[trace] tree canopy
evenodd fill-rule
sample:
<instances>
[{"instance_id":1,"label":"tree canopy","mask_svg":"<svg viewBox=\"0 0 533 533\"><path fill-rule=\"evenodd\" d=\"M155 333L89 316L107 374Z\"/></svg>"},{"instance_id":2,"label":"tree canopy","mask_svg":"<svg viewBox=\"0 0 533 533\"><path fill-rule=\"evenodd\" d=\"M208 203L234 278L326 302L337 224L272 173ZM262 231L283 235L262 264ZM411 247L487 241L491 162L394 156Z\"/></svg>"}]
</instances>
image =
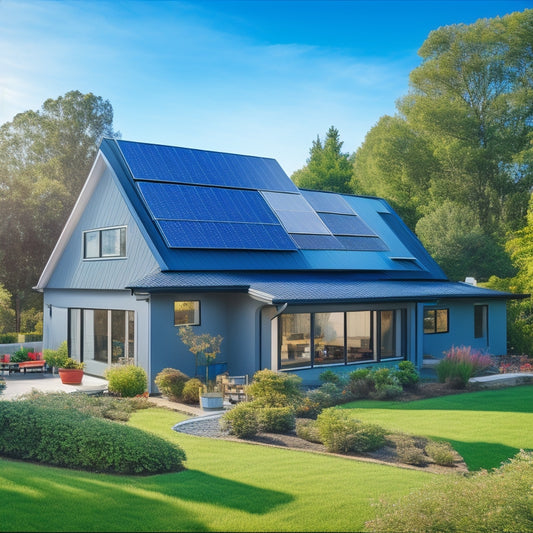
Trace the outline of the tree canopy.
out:
<instances>
[{"instance_id":1,"label":"tree canopy","mask_svg":"<svg viewBox=\"0 0 533 533\"><path fill-rule=\"evenodd\" d=\"M352 174L352 164L349 159L349 154L341 152L343 143L340 139L340 135L337 129L332 125L327 132L323 143L318 135L310 150L310 156L307 160L307 165L293 173L292 178L296 185L301 188L345 193L350 192L350 181Z\"/></svg>"},{"instance_id":2,"label":"tree canopy","mask_svg":"<svg viewBox=\"0 0 533 533\"><path fill-rule=\"evenodd\" d=\"M103 136L117 136L112 127L113 111L110 102L92 94L83 94L78 91L71 91L55 100L47 99L40 110L21 113L0 127L0 227L0 281L12 295L17 316L16 327L19 331L21 311L39 305L40 297L31 291L43 269L90 170L100 142Z\"/></svg>"}]
</instances>

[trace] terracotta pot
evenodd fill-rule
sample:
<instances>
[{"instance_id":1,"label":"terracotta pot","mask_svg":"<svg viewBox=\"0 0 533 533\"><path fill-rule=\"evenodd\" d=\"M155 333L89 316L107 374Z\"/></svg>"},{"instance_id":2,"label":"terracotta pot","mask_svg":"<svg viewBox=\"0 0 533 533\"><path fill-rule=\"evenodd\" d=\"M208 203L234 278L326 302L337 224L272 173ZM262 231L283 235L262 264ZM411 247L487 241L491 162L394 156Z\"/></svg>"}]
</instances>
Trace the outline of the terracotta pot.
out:
<instances>
[{"instance_id":1,"label":"terracotta pot","mask_svg":"<svg viewBox=\"0 0 533 533\"><path fill-rule=\"evenodd\" d=\"M82 382L84 371L83 369L71 369L59 368L58 372L60 377L63 384L74 385L80 385Z\"/></svg>"}]
</instances>

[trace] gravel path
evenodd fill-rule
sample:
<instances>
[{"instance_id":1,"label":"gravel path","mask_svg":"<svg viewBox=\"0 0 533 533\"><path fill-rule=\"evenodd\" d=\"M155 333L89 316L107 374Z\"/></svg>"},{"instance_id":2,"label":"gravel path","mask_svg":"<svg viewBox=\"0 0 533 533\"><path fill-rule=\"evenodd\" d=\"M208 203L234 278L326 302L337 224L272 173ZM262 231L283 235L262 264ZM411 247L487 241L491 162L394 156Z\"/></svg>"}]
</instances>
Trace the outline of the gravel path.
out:
<instances>
[{"instance_id":1,"label":"gravel path","mask_svg":"<svg viewBox=\"0 0 533 533\"><path fill-rule=\"evenodd\" d=\"M178 432L204 437L217 438L226 438L230 435L227 431L223 431L220 427L220 422L221 414L216 414L214 415L210 415L188 419L175 425L172 429Z\"/></svg>"}]
</instances>

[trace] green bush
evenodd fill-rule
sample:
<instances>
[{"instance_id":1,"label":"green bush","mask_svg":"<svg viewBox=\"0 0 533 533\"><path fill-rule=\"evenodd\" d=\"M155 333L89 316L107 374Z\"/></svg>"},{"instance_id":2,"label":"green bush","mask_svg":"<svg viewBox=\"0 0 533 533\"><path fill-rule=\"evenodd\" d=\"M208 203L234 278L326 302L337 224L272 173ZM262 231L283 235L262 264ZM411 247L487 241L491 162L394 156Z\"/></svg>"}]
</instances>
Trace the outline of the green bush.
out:
<instances>
[{"instance_id":1,"label":"green bush","mask_svg":"<svg viewBox=\"0 0 533 533\"><path fill-rule=\"evenodd\" d=\"M420 378L415 366L411 361L401 361L398 366L398 370L394 374L397 378L400 384L404 389L408 389L412 390L417 388Z\"/></svg>"},{"instance_id":2,"label":"green bush","mask_svg":"<svg viewBox=\"0 0 533 533\"><path fill-rule=\"evenodd\" d=\"M397 457L402 463L420 466L427 464L427 458L424 452L424 449L427 443L427 439L404 434L396 434L393 439L395 443Z\"/></svg>"},{"instance_id":3,"label":"green bush","mask_svg":"<svg viewBox=\"0 0 533 533\"><path fill-rule=\"evenodd\" d=\"M340 376L336 373L330 369L328 369L324 371L319 375L320 382L321 381L324 383L331 383L338 384L341 380Z\"/></svg>"},{"instance_id":4,"label":"green bush","mask_svg":"<svg viewBox=\"0 0 533 533\"><path fill-rule=\"evenodd\" d=\"M368 531L388 532L411 532L415 533L456 531L495 532L511 531L518 532L533 531L533 508L531 504L531 481L533 477L533 453L521 451L513 459L492 472L482 471L468 477L458 476L442 476L432 484L427 485L396 502L388 502L381 500L377 508L377 518L365 524Z\"/></svg>"},{"instance_id":5,"label":"green bush","mask_svg":"<svg viewBox=\"0 0 533 533\"><path fill-rule=\"evenodd\" d=\"M0 410L0 455L12 458L42 463L55 466L99 472L123 474L151 474L181 471L186 454L177 446L156 436L129 426L96 418L76 410L68 410L43 406L27 400L20 400L16 402L3 401Z\"/></svg>"},{"instance_id":6,"label":"green bush","mask_svg":"<svg viewBox=\"0 0 533 533\"><path fill-rule=\"evenodd\" d=\"M49 367L56 368L62 368L69 357L68 350L68 346L67 341L63 341L60 345L56 350L48 349L43 350L43 358L46 362Z\"/></svg>"},{"instance_id":7,"label":"green bush","mask_svg":"<svg viewBox=\"0 0 533 533\"><path fill-rule=\"evenodd\" d=\"M0 344L13 344L18 342L18 334L16 333L3 333L1 334L0 335Z\"/></svg>"},{"instance_id":8,"label":"green bush","mask_svg":"<svg viewBox=\"0 0 533 533\"><path fill-rule=\"evenodd\" d=\"M272 433L287 433L291 431L295 428L295 413L293 408L289 407L261 407L257 409L257 417L261 431Z\"/></svg>"},{"instance_id":9,"label":"green bush","mask_svg":"<svg viewBox=\"0 0 533 533\"><path fill-rule=\"evenodd\" d=\"M179 370L171 368L166 368L159 372L154 381L161 393L173 401L177 401L181 400L185 383L191 378Z\"/></svg>"},{"instance_id":10,"label":"green bush","mask_svg":"<svg viewBox=\"0 0 533 533\"><path fill-rule=\"evenodd\" d=\"M144 393L147 388L147 374L143 368L132 365L114 365L106 370L105 376L108 381L108 388L109 392L122 397L133 397Z\"/></svg>"},{"instance_id":11,"label":"green bush","mask_svg":"<svg viewBox=\"0 0 533 533\"><path fill-rule=\"evenodd\" d=\"M296 432L297 436L307 441L317 443L322 443L318 429L317 425L316 420L306 419L297 419L296 422Z\"/></svg>"},{"instance_id":12,"label":"green bush","mask_svg":"<svg viewBox=\"0 0 533 533\"><path fill-rule=\"evenodd\" d=\"M185 384L183 388L182 395L182 401L187 404L195 404L199 403L199 392L203 387L203 383L197 378L190 378Z\"/></svg>"},{"instance_id":13,"label":"green bush","mask_svg":"<svg viewBox=\"0 0 533 533\"><path fill-rule=\"evenodd\" d=\"M380 368L371 372L375 387L375 392L371 393L371 397L381 400L389 400L397 397L404 391L396 375L388 368Z\"/></svg>"},{"instance_id":14,"label":"green bush","mask_svg":"<svg viewBox=\"0 0 533 533\"><path fill-rule=\"evenodd\" d=\"M25 394L22 398L37 403L41 406L50 408L67 410L74 409L85 413L95 417L121 421L128 421L132 412L136 410L148 408L151 404L146 398L121 398L105 395L89 395L82 393L46 393L34 389L29 393Z\"/></svg>"},{"instance_id":15,"label":"green bush","mask_svg":"<svg viewBox=\"0 0 533 533\"><path fill-rule=\"evenodd\" d=\"M371 368L363 368L352 371L349 375L349 381L345 388L348 394L354 399L368 398L375 390L375 385Z\"/></svg>"},{"instance_id":16,"label":"green bush","mask_svg":"<svg viewBox=\"0 0 533 533\"><path fill-rule=\"evenodd\" d=\"M273 407L295 406L302 401L303 397L301 386L302 379L294 374L274 372L268 369L258 371L254 374L252 382L248 387L247 392L255 402L264 406Z\"/></svg>"},{"instance_id":17,"label":"green bush","mask_svg":"<svg viewBox=\"0 0 533 533\"><path fill-rule=\"evenodd\" d=\"M26 348L21 346L19 350L15 351L11 356L10 361L13 362L19 363L20 362L28 361L29 359L28 353L33 352L34 352L34 348Z\"/></svg>"},{"instance_id":18,"label":"green bush","mask_svg":"<svg viewBox=\"0 0 533 533\"><path fill-rule=\"evenodd\" d=\"M259 431L260 426L257 414L257 406L252 402L243 402L238 404L222 416L220 422L222 429L229 431L229 433L241 438L246 438L256 435Z\"/></svg>"},{"instance_id":19,"label":"green bush","mask_svg":"<svg viewBox=\"0 0 533 533\"><path fill-rule=\"evenodd\" d=\"M454 450L448 442L438 442L432 441L425 446L425 451L428 456L438 465L445 466L453 466L455 462Z\"/></svg>"},{"instance_id":20,"label":"green bush","mask_svg":"<svg viewBox=\"0 0 533 533\"><path fill-rule=\"evenodd\" d=\"M386 441L385 439L386 431L379 426L358 421L351 418L348 412L334 408L327 408L317 418L317 425L320 438L323 443L330 452L340 453L373 451L384 446Z\"/></svg>"},{"instance_id":21,"label":"green bush","mask_svg":"<svg viewBox=\"0 0 533 533\"><path fill-rule=\"evenodd\" d=\"M322 410L323 408L318 398L316 398L312 395L310 390L300 403L296 406L295 411L296 417L300 418L315 419Z\"/></svg>"}]
</instances>

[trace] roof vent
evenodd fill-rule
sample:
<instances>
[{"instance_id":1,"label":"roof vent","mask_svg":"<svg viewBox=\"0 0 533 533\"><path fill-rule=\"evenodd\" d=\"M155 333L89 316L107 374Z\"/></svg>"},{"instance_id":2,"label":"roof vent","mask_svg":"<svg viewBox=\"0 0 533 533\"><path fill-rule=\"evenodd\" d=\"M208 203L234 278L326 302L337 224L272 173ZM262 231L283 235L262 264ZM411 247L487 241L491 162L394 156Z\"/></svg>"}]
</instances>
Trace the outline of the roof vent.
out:
<instances>
[{"instance_id":1,"label":"roof vent","mask_svg":"<svg viewBox=\"0 0 533 533\"><path fill-rule=\"evenodd\" d=\"M477 286L477 280L473 277L466 277L464 282L470 285Z\"/></svg>"}]
</instances>

